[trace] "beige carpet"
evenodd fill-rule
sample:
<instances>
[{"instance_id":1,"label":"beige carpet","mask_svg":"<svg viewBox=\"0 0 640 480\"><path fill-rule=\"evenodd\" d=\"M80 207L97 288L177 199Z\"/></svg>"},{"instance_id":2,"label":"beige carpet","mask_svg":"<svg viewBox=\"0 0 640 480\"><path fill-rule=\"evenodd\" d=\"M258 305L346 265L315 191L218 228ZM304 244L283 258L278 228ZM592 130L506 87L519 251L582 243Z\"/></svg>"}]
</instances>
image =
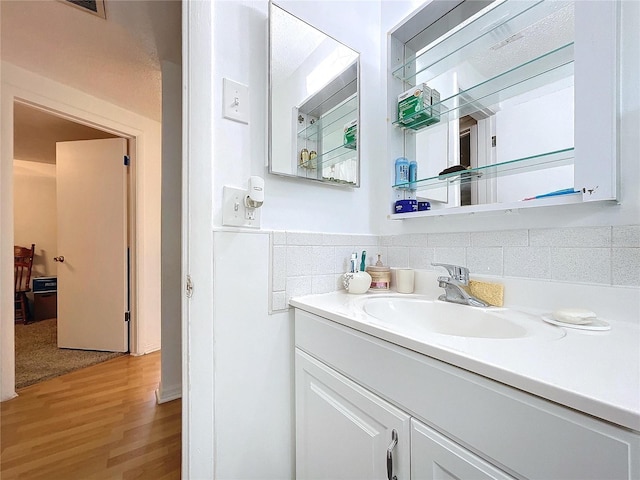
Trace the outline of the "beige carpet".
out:
<instances>
[{"instance_id":1,"label":"beige carpet","mask_svg":"<svg viewBox=\"0 0 640 480\"><path fill-rule=\"evenodd\" d=\"M57 319L49 319L25 325L21 324L15 324L16 383L16 389L21 388L51 378L123 355L122 353L61 349L57 348Z\"/></svg>"}]
</instances>

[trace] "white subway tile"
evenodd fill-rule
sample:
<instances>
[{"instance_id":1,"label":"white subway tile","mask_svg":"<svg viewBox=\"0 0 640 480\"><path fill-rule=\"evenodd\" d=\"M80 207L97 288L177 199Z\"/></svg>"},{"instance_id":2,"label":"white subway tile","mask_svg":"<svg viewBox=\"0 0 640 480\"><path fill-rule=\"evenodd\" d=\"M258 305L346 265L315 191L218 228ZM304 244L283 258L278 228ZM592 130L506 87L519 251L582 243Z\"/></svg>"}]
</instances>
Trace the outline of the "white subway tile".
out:
<instances>
[{"instance_id":1,"label":"white subway tile","mask_svg":"<svg viewBox=\"0 0 640 480\"><path fill-rule=\"evenodd\" d=\"M462 266L467 266L466 252L466 248L462 247L443 247L441 248L434 248L434 262L439 263L444 263L457 265ZM431 267L430 268L439 270L443 267Z\"/></svg>"},{"instance_id":2,"label":"white subway tile","mask_svg":"<svg viewBox=\"0 0 640 480\"><path fill-rule=\"evenodd\" d=\"M328 246L350 246L353 244L352 235L342 234L323 234L323 240L322 244Z\"/></svg>"},{"instance_id":3,"label":"white subway tile","mask_svg":"<svg viewBox=\"0 0 640 480\"><path fill-rule=\"evenodd\" d=\"M392 247L387 247L387 258L381 257L382 263L386 266L400 268L409 267L409 247ZM377 259L372 259L374 265L376 260Z\"/></svg>"},{"instance_id":4,"label":"white subway tile","mask_svg":"<svg viewBox=\"0 0 640 480\"><path fill-rule=\"evenodd\" d=\"M504 266L503 268L504 276L530 278L537 278L546 279L550 278L550 247L504 247L503 252Z\"/></svg>"},{"instance_id":5,"label":"white subway tile","mask_svg":"<svg viewBox=\"0 0 640 480\"><path fill-rule=\"evenodd\" d=\"M640 286L640 248L612 248L612 284L623 286Z\"/></svg>"},{"instance_id":6,"label":"white subway tile","mask_svg":"<svg viewBox=\"0 0 640 480\"><path fill-rule=\"evenodd\" d=\"M384 235L386 236L380 236L378 239L378 245L381 246L389 246L393 245L393 236L389 235Z\"/></svg>"},{"instance_id":7,"label":"white subway tile","mask_svg":"<svg viewBox=\"0 0 640 480\"><path fill-rule=\"evenodd\" d=\"M409 252L409 267L416 269L429 269L434 268L430 265L434 260L434 249L426 247L410 247Z\"/></svg>"},{"instance_id":8,"label":"white subway tile","mask_svg":"<svg viewBox=\"0 0 640 480\"><path fill-rule=\"evenodd\" d=\"M287 240L287 245L291 246L295 245L300 246L306 246L321 245L323 242L323 234L319 233L290 232L286 232Z\"/></svg>"},{"instance_id":9,"label":"white subway tile","mask_svg":"<svg viewBox=\"0 0 640 480\"><path fill-rule=\"evenodd\" d=\"M470 237L471 245L474 247L493 247L516 246L528 246L529 238L529 232L525 229L520 230L493 231L485 232L471 232Z\"/></svg>"},{"instance_id":10,"label":"white subway tile","mask_svg":"<svg viewBox=\"0 0 640 480\"><path fill-rule=\"evenodd\" d=\"M272 237L273 245L286 245L286 232L282 231L273 231L272 233Z\"/></svg>"},{"instance_id":11,"label":"white subway tile","mask_svg":"<svg viewBox=\"0 0 640 480\"><path fill-rule=\"evenodd\" d=\"M313 262L313 247L309 246L286 246L286 260L287 264L286 267L287 277L296 276L304 276L312 274Z\"/></svg>"},{"instance_id":12,"label":"white subway tile","mask_svg":"<svg viewBox=\"0 0 640 480\"><path fill-rule=\"evenodd\" d=\"M313 260L312 270L313 275L331 274L335 273L335 247L327 246L312 246L313 256L312 260Z\"/></svg>"},{"instance_id":13,"label":"white subway tile","mask_svg":"<svg viewBox=\"0 0 640 480\"><path fill-rule=\"evenodd\" d=\"M502 247L469 247L467 250L467 267L472 274L496 275L501 276L503 273L503 251Z\"/></svg>"},{"instance_id":14,"label":"white subway tile","mask_svg":"<svg viewBox=\"0 0 640 480\"><path fill-rule=\"evenodd\" d=\"M307 276L305 277L288 277L286 284L286 299L287 303L293 297L308 295L312 293L312 276Z\"/></svg>"},{"instance_id":15,"label":"white subway tile","mask_svg":"<svg viewBox=\"0 0 640 480\"><path fill-rule=\"evenodd\" d=\"M286 310L288 307L286 296L286 291L277 291L272 294L272 311Z\"/></svg>"},{"instance_id":16,"label":"white subway tile","mask_svg":"<svg viewBox=\"0 0 640 480\"><path fill-rule=\"evenodd\" d=\"M640 225L629 225L627 226L613 226L612 231L612 247L634 247L636 248L640 247Z\"/></svg>"},{"instance_id":17,"label":"white subway tile","mask_svg":"<svg viewBox=\"0 0 640 480\"><path fill-rule=\"evenodd\" d=\"M352 241L354 245L361 247L374 247L378 245L378 236L372 235L352 235Z\"/></svg>"},{"instance_id":18,"label":"white subway tile","mask_svg":"<svg viewBox=\"0 0 640 480\"><path fill-rule=\"evenodd\" d=\"M470 234L467 232L461 232L457 233L432 233L428 234L428 242L427 246L432 247L465 247L470 246Z\"/></svg>"},{"instance_id":19,"label":"white subway tile","mask_svg":"<svg viewBox=\"0 0 640 480\"><path fill-rule=\"evenodd\" d=\"M315 294L327 293L335 291L336 287L334 275L318 275L312 277L312 293Z\"/></svg>"},{"instance_id":20,"label":"white subway tile","mask_svg":"<svg viewBox=\"0 0 640 480\"><path fill-rule=\"evenodd\" d=\"M611 248L551 248L551 279L556 280L581 283L600 284L611 285Z\"/></svg>"},{"instance_id":21,"label":"white subway tile","mask_svg":"<svg viewBox=\"0 0 640 480\"><path fill-rule=\"evenodd\" d=\"M572 227L570 228L540 229L533 229L529 231L530 243L531 246L572 247L611 247L611 227Z\"/></svg>"},{"instance_id":22,"label":"white subway tile","mask_svg":"<svg viewBox=\"0 0 640 480\"><path fill-rule=\"evenodd\" d=\"M272 289L275 291L284 290L286 285L286 272L287 270L286 247L282 246L274 246L272 250Z\"/></svg>"},{"instance_id":23,"label":"white subway tile","mask_svg":"<svg viewBox=\"0 0 640 480\"><path fill-rule=\"evenodd\" d=\"M427 234L406 234L394 237L394 246L420 247L427 247Z\"/></svg>"}]
</instances>

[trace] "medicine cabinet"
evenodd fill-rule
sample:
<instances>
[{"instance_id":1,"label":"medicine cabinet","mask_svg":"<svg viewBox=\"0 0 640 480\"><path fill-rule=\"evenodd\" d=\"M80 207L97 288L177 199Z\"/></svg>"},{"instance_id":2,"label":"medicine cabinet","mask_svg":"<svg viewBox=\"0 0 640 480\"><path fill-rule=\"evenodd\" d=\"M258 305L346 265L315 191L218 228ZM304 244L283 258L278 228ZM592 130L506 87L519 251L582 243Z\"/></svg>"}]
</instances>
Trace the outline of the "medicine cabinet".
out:
<instances>
[{"instance_id":1,"label":"medicine cabinet","mask_svg":"<svg viewBox=\"0 0 640 480\"><path fill-rule=\"evenodd\" d=\"M359 54L273 3L270 3L269 24L270 55L269 68L269 167L270 173L318 181L343 186L359 187L359 150L358 146L359 110Z\"/></svg>"},{"instance_id":2,"label":"medicine cabinet","mask_svg":"<svg viewBox=\"0 0 640 480\"><path fill-rule=\"evenodd\" d=\"M423 7L389 34L389 111L392 155L418 162L417 178L393 184L393 200L416 199L430 201L431 211L394 214L393 218L482 211L616 199L617 159L616 145L617 43L618 2L598 2L526 0L469 1L457 2L434 0Z\"/></svg>"}]
</instances>

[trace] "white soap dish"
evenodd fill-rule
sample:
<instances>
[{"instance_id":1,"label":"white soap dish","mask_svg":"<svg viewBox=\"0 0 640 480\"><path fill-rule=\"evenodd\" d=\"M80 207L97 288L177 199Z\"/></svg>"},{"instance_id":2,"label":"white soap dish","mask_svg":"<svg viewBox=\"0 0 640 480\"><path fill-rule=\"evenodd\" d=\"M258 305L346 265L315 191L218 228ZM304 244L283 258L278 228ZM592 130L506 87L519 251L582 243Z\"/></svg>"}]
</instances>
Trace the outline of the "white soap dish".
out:
<instances>
[{"instance_id":1,"label":"white soap dish","mask_svg":"<svg viewBox=\"0 0 640 480\"><path fill-rule=\"evenodd\" d=\"M607 321L595 318L590 319L587 323L572 323L559 321L553 318L552 314L545 314L540 316L544 321L551 324L568 328L587 330L596 331L604 331L612 329L610 325Z\"/></svg>"}]
</instances>

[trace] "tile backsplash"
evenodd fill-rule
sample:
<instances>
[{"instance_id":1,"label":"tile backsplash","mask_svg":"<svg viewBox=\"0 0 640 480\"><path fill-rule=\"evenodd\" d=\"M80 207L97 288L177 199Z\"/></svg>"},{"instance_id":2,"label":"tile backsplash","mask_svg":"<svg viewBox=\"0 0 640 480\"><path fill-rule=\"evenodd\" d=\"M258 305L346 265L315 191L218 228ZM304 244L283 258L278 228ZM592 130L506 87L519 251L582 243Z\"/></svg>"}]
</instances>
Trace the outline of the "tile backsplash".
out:
<instances>
[{"instance_id":1,"label":"tile backsplash","mask_svg":"<svg viewBox=\"0 0 640 480\"><path fill-rule=\"evenodd\" d=\"M289 297L334 291L342 288L341 275L348 270L351 253L367 251L367 265L374 264L380 253L383 263L392 267L406 267L432 270L441 268L432 266L431 262L450 263L467 266L473 275L538 279L562 282L612 286L640 287L640 225L604 227L572 227L556 229L524 229L484 232L436 233L393 235L389 236L309 233L271 231L271 311L286 310Z\"/></svg>"}]
</instances>

